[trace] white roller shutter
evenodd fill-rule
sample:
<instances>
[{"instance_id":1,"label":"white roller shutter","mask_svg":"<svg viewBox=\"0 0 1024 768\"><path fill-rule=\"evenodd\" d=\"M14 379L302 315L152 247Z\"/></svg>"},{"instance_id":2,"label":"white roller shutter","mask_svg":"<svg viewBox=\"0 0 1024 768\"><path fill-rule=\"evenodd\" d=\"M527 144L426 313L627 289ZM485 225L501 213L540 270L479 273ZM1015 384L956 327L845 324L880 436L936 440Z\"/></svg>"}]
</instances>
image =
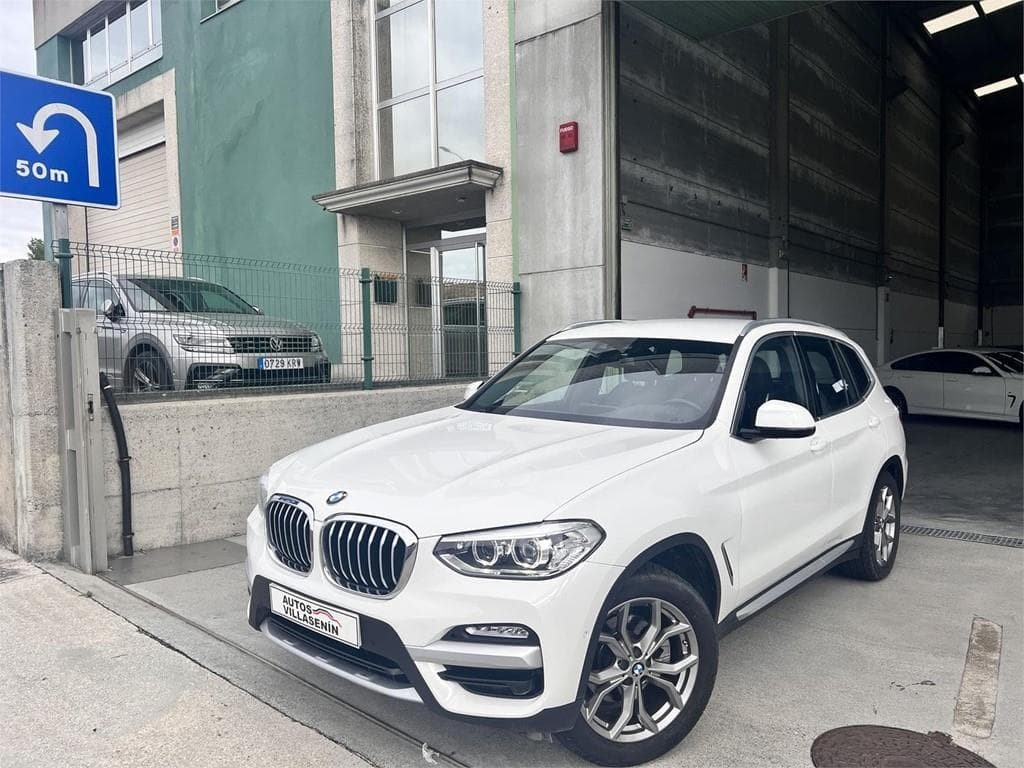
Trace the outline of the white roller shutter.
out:
<instances>
[{"instance_id":1,"label":"white roller shutter","mask_svg":"<svg viewBox=\"0 0 1024 768\"><path fill-rule=\"evenodd\" d=\"M151 119L124 130L119 129L118 136L118 155L122 159L153 146L165 143L165 132L163 114L154 119Z\"/></svg>"},{"instance_id":2,"label":"white roller shutter","mask_svg":"<svg viewBox=\"0 0 1024 768\"><path fill-rule=\"evenodd\" d=\"M169 244L169 213L167 191L165 144L161 144L120 160L121 207L117 210L89 209L87 214L88 238L91 243L159 249L167 249Z\"/></svg>"},{"instance_id":3,"label":"white roller shutter","mask_svg":"<svg viewBox=\"0 0 1024 768\"><path fill-rule=\"evenodd\" d=\"M121 195L121 206L118 210L88 209L87 214L87 236L90 243L159 249L168 249L170 240L170 215L168 203L165 140L163 114L138 123L126 129L119 127L118 137Z\"/></svg>"}]
</instances>

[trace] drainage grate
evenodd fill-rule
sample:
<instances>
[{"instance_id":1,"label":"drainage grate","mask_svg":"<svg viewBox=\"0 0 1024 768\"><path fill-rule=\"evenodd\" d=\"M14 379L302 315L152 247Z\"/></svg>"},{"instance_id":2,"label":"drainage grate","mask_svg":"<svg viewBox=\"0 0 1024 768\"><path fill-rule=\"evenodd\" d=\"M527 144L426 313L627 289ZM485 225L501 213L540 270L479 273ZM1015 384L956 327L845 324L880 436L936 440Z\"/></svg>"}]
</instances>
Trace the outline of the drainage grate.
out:
<instances>
[{"instance_id":1,"label":"drainage grate","mask_svg":"<svg viewBox=\"0 0 1024 768\"><path fill-rule=\"evenodd\" d=\"M901 533L913 535L920 535L948 539L1016 548L1024 548L1024 539L1019 538L952 530L940 529L914 525L901 525Z\"/></svg>"},{"instance_id":2,"label":"drainage grate","mask_svg":"<svg viewBox=\"0 0 1024 768\"><path fill-rule=\"evenodd\" d=\"M980 756L955 744L948 734L933 732L926 734L898 728L872 725L857 725L843 727L828 731L816 738L811 747L811 758L814 766L822 768L876 768L880 766L899 766L903 768L939 768L945 766L957 766L965 768L994 768L992 764Z\"/></svg>"}]
</instances>

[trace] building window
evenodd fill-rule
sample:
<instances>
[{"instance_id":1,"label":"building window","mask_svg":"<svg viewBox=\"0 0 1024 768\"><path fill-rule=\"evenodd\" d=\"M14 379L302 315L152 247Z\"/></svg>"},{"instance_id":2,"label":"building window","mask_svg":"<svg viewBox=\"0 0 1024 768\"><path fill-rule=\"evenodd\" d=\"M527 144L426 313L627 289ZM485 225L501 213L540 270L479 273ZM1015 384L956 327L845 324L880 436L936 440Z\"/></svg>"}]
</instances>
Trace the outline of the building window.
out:
<instances>
[{"instance_id":1,"label":"building window","mask_svg":"<svg viewBox=\"0 0 1024 768\"><path fill-rule=\"evenodd\" d=\"M72 42L73 78L75 82L98 87L106 87L162 57L162 22L160 0L129 0L108 10L107 14L88 26L84 34Z\"/></svg>"},{"instance_id":2,"label":"building window","mask_svg":"<svg viewBox=\"0 0 1024 768\"><path fill-rule=\"evenodd\" d=\"M375 304L394 304L398 303L398 277L392 274L376 273L373 278L373 295Z\"/></svg>"},{"instance_id":3,"label":"building window","mask_svg":"<svg viewBox=\"0 0 1024 768\"><path fill-rule=\"evenodd\" d=\"M200 10L201 20L204 20L241 1L242 0L201 0L200 5Z\"/></svg>"},{"instance_id":4,"label":"building window","mask_svg":"<svg viewBox=\"0 0 1024 768\"><path fill-rule=\"evenodd\" d=\"M483 154L483 17L481 0L374 0L374 20L376 123L378 143L378 176L386 178L463 160L480 159Z\"/></svg>"}]
</instances>

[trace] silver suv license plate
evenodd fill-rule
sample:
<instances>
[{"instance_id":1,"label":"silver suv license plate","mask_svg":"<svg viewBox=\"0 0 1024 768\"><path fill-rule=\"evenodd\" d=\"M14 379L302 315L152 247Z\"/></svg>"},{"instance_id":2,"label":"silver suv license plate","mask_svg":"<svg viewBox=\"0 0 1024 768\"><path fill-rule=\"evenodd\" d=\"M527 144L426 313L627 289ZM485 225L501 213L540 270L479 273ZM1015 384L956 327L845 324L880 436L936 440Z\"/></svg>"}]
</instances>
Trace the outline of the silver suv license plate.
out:
<instances>
[{"instance_id":1,"label":"silver suv license plate","mask_svg":"<svg viewBox=\"0 0 1024 768\"><path fill-rule=\"evenodd\" d=\"M270 585L271 609L273 613L327 637L355 647L360 647L360 634L359 617L336 608L295 594L274 585Z\"/></svg>"},{"instance_id":2,"label":"silver suv license plate","mask_svg":"<svg viewBox=\"0 0 1024 768\"><path fill-rule=\"evenodd\" d=\"M259 370L278 370L303 369L303 359L299 357L273 358L262 357L257 360Z\"/></svg>"}]
</instances>

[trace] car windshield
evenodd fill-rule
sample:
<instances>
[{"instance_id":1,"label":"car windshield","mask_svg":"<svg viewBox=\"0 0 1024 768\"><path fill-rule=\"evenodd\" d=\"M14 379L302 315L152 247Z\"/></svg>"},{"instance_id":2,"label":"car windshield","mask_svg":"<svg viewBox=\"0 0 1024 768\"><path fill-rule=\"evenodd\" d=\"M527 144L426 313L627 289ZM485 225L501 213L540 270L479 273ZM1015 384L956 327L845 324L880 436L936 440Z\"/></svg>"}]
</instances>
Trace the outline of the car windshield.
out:
<instances>
[{"instance_id":1,"label":"car windshield","mask_svg":"<svg viewBox=\"0 0 1024 768\"><path fill-rule=\"evenodd\" d=\"M984 356L996 366L1005 372L1019 374L1024 373L1024 353L1009 350L1003 351L986 352Z\"/></svg>"},{"instance_id":2,"label":"car windshield","mask_svg":"<svg viewBox=\"0 0 1024 768\"><path fill-rule=\"evenodd\" d=\"M673 339L637 338L589 338L545 341L480 390L463 408L473 411L627 426L670 428L704 428L724 379L732 344Z\"/></svg>"},{"instance_id":3,"label":"car windshield","mask_svg":"<svg viewBox=\"0 0 1024 768\"><path fill-rule=\"evenodd\" d=\"M243 314L252 315L257 313L253 307L228 289L215 283L179 278L129 278L121 281L133 307L140 312L168 312L189 313L198 312Z\"/></svg>"}]
</instances>

